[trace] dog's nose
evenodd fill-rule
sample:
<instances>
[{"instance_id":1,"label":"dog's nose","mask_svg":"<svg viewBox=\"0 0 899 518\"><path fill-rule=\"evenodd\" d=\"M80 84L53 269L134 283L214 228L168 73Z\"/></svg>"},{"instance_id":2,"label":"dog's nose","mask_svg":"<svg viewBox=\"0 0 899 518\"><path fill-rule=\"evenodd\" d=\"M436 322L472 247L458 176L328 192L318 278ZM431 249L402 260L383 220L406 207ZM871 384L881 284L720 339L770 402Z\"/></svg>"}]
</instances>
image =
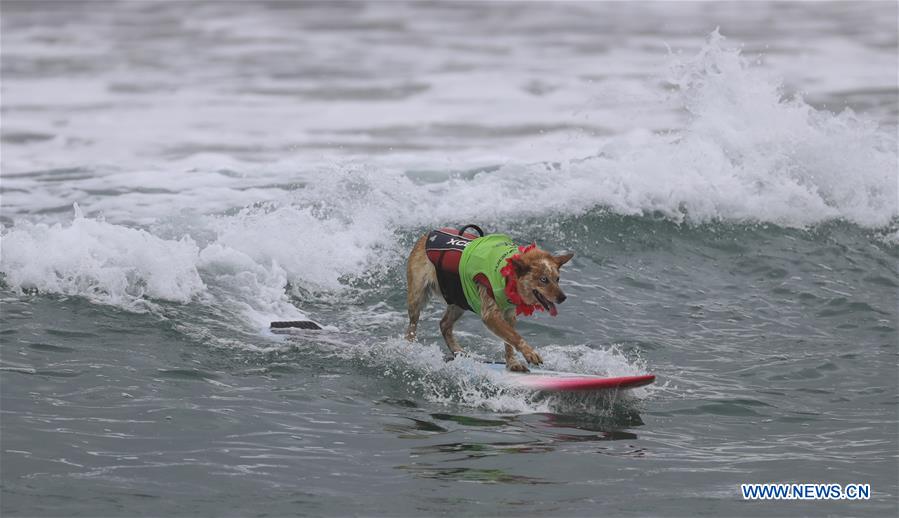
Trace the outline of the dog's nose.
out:
<instances>
[{"instance_id":1,"label":"dog's nose","mask_svg":"<svg viewBox=\"0 0 899 518\"><path fill-rule=\"evenodd\" d=\"M563 303L567 298L567 297L564 293L560 293L558 297L557 298L557 303Z\"/></svg>"}]
</instances>

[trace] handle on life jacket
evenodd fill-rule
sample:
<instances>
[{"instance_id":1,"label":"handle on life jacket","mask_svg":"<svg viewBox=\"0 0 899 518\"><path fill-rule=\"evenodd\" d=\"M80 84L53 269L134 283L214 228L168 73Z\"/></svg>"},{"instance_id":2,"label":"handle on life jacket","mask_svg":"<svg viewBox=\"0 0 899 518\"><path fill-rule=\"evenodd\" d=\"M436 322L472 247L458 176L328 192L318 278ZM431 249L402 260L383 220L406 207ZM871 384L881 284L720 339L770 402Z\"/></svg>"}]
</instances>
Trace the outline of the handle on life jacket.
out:
<instances>
[{"instance_id":1,"label":"handle on life jacket","mask_svg":"<svg viewBox=\"0 0 899 518\"><path fill-rule=\"evenodd\" d=\"M459 229L459 234L460 236L464 234L466 230L470 228L475 230L479 235L481 238L485 235L484 231L477 225L471 224L467 224Z\"/></svg>"}]
</instances>

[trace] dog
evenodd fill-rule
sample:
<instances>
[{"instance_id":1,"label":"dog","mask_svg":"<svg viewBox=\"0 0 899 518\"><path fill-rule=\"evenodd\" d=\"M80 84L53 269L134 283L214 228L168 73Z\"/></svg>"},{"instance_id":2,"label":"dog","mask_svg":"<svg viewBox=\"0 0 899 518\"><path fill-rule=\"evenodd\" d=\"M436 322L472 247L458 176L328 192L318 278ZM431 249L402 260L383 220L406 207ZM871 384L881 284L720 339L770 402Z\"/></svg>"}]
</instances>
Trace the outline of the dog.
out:
<instances>
[{"instance_id":1,"label":"dog","mask_svg":"<svg viewBox=\"0 0 899 518\"><path fill-rule=\"evenodd\" d=\"M543 364L542 358L514 328L518 315L529 315L536 311L546 311L555 316L557 312L556 305L565 301L566 297L559 285L560 268L573 258L573 252L555 256L532 245L519 247L505 234L486 235L477 225L467 225L459 229L445 228L434 230L418 239L410 253L407 264L407 305L409 321L404 338L411 342L415 340L421 311L431 295L442 295L447 307L440 322L440 331L453 357L463 352L453 335L453 326L467 310L478 313L487 328L504 341L506 366L511 371L528 372L528 368L517 359L516 351L520 353L529 365ZM471 228L480 235L468 233Z\"/></svg>"}]
</instances>

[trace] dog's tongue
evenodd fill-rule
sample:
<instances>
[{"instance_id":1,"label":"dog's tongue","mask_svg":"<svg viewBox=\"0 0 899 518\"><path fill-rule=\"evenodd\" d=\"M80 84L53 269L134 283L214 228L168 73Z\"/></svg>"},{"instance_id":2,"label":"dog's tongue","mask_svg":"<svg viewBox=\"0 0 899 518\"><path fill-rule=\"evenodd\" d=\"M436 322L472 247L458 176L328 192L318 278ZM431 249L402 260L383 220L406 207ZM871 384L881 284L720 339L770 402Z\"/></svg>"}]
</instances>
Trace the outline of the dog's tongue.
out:
<instances>
[{"instance_id":1,"label":"dog's tongue","mask_svg":"<svg viewBox=\"0 0 899 518\"><path fill-rule=\"evenodd\" d=\"M549 305L549 312L551 316L557 316L558 312L555 304L550 302Z\"/></svg>"}]
</instances>

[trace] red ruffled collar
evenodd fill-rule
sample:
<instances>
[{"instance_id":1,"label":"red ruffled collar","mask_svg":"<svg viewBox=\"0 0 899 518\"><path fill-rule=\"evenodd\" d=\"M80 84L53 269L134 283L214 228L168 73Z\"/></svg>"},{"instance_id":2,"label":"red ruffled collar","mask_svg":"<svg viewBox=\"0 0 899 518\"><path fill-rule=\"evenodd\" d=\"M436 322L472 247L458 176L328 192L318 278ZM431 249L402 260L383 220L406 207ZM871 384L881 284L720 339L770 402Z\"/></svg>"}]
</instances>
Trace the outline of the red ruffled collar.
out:
<instances>
[{"instance_id":1,"label":"red ruffled collar","mask_svg":"<svg viewBox=\"0 0 899 518\"><path fill-rule=\"evenodd\" d=\"M543 306L539 303L531 305L524 303L517 289L517 276L511 260L520 258L522 254L524 254L537 247L535 243L525 246L519 246L519 254L516 254L506 259L507 263L500 271L501 275L506 278L506 283L504 291L509 301L515 305L515 311L517 316L523 314L527 316L532 315L535 310L542 311L544 310Z\"/></svg>"}]
</instances>

